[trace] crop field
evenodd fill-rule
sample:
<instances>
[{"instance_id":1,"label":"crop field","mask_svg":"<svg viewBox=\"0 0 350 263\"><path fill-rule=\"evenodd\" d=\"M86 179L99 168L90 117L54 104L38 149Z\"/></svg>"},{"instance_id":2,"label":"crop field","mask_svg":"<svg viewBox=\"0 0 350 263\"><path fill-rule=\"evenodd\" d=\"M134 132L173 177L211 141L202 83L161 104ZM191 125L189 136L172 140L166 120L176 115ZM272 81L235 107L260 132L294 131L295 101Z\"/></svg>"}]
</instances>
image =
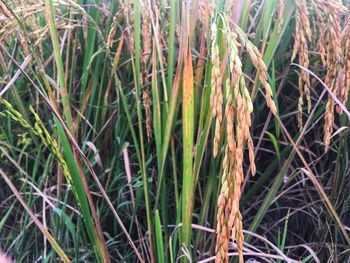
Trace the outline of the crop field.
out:
<instances>
[{"instance_id":1,"label":"crop field","mask_svg":"<svg viewBox=\"0 0 350 263\"><path fill-rule=\"evenodd\" d=\"M0 252L0 263L23 262L151 262L167 263L184 262L267 262L274 263L291 262L350 262L350 99L350 0L40 0L0 0Z\"/></svg>"}]
</instances>

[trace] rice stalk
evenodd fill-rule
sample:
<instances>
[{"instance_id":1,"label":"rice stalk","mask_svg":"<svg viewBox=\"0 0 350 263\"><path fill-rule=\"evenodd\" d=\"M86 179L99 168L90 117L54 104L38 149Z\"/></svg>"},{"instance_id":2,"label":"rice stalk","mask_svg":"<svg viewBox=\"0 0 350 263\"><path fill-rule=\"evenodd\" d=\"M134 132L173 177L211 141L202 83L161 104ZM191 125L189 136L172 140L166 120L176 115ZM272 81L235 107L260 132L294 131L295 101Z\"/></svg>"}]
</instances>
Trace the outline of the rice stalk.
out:
<instances>
[{"instance_id":1,"label":"rice stalk","mask_svg":"<svg viewBox=\"0 0 350 263\"><path fill-rule=\"evenodd\" d=\"M141 8L142 17L141 26L142 44L141 67L141 84L143 87L142 97L145 110L145 116L146 132L148 140L151 140L152 136L151 113L151 99L148 86L149 82L147 63L149 59L151 51L151 41L152 33L150 13L150 8L148 5L148 1L141 1Z\"/></svg>"},{"instance_id":2,"label":"rice stalk","mask_svg":"<svg viewBox=\"0 0 350 263\"><path fill-rule=\"evenodd\" d=\"M134 30L133 35L134 43L135 61L133 61L133 72L135 81L134 83L136 99L137 100L136 107L138 123L139 132L140 150L141 159L140 168L143 182L144 196L146 204L146 211L148 234L150 246L150 254L151 262L154 262L155 256L154 257L155 248L154 250L153 227L153 221L151 215L151 206L149 198L148 181L146 168L144 134L143 136L142 122L141 99L141 85L140 81L141 59L141 16L140 3L138 0L134 0L134 7L133 13Z\"/></svg>"},{"instance_id":3,"label":"rice stalk","mask_svg":"<svg viewBox=\"0 0 350 263\"><path fill-rule=\"evenodd\" d=\"M59 84L59 89L62 97L62 101L63 109L67 124L68 128L74 133L74 129L73 125L69 99L69 95L66 87L65 76L62 59L60 52L60 48L58 36L55 23L55 19L53 7L53 4L51 0L45 0L45 16L49 26L53 49L56 63L58 80Z\"/></svg>"}]
</instances>

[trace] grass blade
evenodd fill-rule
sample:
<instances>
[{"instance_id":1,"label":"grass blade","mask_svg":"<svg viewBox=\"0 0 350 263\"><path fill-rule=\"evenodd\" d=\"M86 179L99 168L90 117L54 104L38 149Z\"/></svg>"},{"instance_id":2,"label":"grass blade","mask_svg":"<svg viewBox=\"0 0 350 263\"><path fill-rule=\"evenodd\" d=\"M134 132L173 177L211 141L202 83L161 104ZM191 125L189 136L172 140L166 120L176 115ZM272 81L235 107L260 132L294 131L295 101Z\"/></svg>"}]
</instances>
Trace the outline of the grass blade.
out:
<instances>
[{"instance_id":1,"label":"grass blade","mask_svg":"<svg viewBox=\"0 0 350 263\"><path fill-rule=\"evenodd\" d=\"M54 54L56 63L57 71L59 86L62 98L63 109L64 113L67 123L68 128L73 132L73 127L71 111L70 106L69 95L66 88L65 76L62 59L60 51L60 48L58 36L55 24L53 5L51 0L45 0L45 10L46 20L48 21Z\"/></svg>"},{"instance_id":2,"label":"grass blade","mask_svg":"<svg viewBox=\"0 0 350 263\"><path fill-rule=\"evenodd\" d=\"M193 76L192 60L191 55L190 48L188 45L185 61L183 81L183 110L182 114L183 132L183 181L182 204L182 239L188 250L190 250L191 233L191 229L193 205L194 187L193 164L194 124L194 99Z\"/></svg>"},{"instance_id":3,"label":"grass blade","mask_svg":"<svg viewBox=\"0 0 350 263\"><path fill-rule=\"evenodd\" d=\"M164 254L165 255L164 247L163 242L162 227L158 210L156 210L155 215L155 227L156 237L157 253L158 261L156 262L163 263L165 262Z\"/></svg>"}]
</instances>

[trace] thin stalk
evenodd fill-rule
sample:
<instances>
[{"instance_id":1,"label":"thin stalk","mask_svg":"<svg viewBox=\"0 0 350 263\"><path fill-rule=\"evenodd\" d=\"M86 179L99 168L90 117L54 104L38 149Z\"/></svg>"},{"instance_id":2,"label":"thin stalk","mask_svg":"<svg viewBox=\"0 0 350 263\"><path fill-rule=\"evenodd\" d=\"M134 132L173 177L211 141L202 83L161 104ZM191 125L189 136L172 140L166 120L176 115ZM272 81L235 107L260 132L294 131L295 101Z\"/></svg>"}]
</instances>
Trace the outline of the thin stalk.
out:
<instances>
[{"instance_id":1,"label":"thin stalk","mask_svg":"<svg viewBox=\"0 0 350 263\"><path fill-rule=\"evenodd\" d=\"M179 194L178 184L177 171L176 155L175 148L174 139L172 136L171 141L171 155L172 163L173 177L175 201L175 205L176 211L179 211L179 201L180 203Z\"/></svg>"},{"instance_id":2,"label":"thin stalk","mask_svg":"<svg viewBox=\"0 0 350 263\"><path fill-rule=\"evenodd\" d=\"M162 151L161 166L159 170L159 174L158 179L159 177L158 185L161 185L165 169L165 164L166 158L168 151L173 125L177 110L178 100L180 81L181 77L182 67L179 66L177 69L172 88L171 93L169 104L169 109L166 121L163 126L165 127L163 136L162 145ZM180 46L178 56L178 65L182 65L184 57L184 39L182 35L181 37ZM154 208L157 208L160 194L161 187L158 187L157 190L155 204Z\"/></svg>"},{"instance_id":3,"label":"thin stalk","mask_svg":"<svg viewBox=\"0 0 350 263\"><path fill-rule=\"evenodd\" d=\"M93 56L94 49L96 38L96 27L95 29L96 24L99 19L100 13L98 9L96 8L90 8L89 12L88 13L90 16L90 21L95 25L93 26L88 27L88 31L85 48L83 66L83 71L81 83L81 91L80 100L81 102L83 95L84 97L85 90L88 83L89 71L89 65ZM94 3L94 1L90 1L88 2Z\"/></svg>"},{"instance_id":4,"label":"thin stalk","mask_svg":"<svg viewBox=\"0 0 350 263\"><path fill-rule=\"evenodd\" d=\"M74 133L72 118L69 99L69 95L66 88L66 84L63 63L60 51L60 46L57 32L55 22L55 18L53 9L53 5L51 0L45 0L45 16L47 21L49 25L51 39L56 63L58 80L60 90L62 98L63 109L64 115L66 119L69 130Z\"/></svg>"},{"instance_id":5,"label":"thin stalk","mask_svg":"<svg viewBox=\"0 0 350 263\"><path fill-rule=\"evenodd\" d=\"M146 172L145 156L144 145L144 140L142 122L141 101L140 92L140 72L141 50L141 33L140 22L141 18L140 11L140 0L134 0L134 28L135 50L135 64L132 59L133 65L133 71L135 78L136 104L137 108L138 124L140 141L141 153L141 171L143 183L145 200L146 210L147 224L150 246L150 250L151 262L154 262L155 259L154 254L155 249L154 248L152 220L150 204L149 195L148 184L148 180Z\"/></svg>"},{"instance_id":6,"label":"thin stalk","mask_svg":"<svg viewBox=\"0 0 350 263\"><path fill-rule=\"evenodd\" d=\"M176 9L175 0L170 0L170 15L169 36L168 52L168 56L167 63L168 61L167 73L167 82L168 94L170 94L170 88L172 87L173 83L173 78L174 58L175 38L176 17Z\"/></svg>"}]
</instances>

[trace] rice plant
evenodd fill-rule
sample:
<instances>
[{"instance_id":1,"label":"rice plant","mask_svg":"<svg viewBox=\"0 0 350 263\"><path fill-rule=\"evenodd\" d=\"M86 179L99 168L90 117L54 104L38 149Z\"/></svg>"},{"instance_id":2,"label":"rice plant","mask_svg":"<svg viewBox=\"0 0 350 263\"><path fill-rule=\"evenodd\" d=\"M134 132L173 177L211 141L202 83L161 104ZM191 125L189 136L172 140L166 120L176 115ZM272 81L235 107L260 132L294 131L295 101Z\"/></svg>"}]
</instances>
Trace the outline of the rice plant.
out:
<instances>
[{"instance_id":1,"label":"rice plant","mask_svg":"<svg viewBox=\"0 0 350 263\"><path fill-rule=\"evenodd\" d=\"M350 30L349 1L333 0L195 0L191 1L159 0L76 0L0 0L0 262L254 262L346 262L350 260L350 227L349 214L350 192L349 145Z\"/></svg>"}]
</instances>

